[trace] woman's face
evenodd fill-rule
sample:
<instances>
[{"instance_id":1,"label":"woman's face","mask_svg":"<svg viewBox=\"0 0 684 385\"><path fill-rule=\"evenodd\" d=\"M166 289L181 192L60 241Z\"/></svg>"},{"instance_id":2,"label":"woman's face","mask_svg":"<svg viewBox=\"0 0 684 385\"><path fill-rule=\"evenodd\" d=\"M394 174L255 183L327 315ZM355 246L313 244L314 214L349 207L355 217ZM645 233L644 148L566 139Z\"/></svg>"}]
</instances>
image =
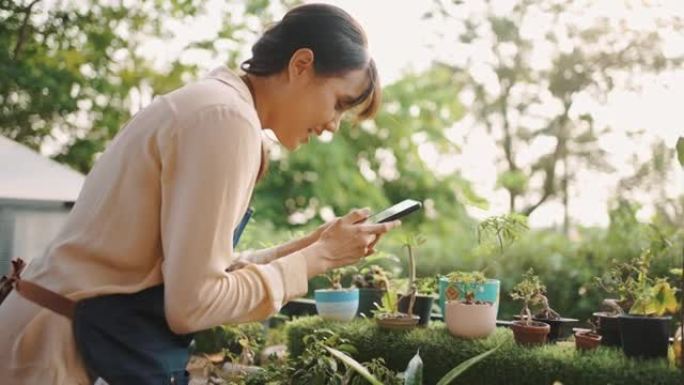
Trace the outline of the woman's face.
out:
<instances>
[{"instance_id":1,"label":"woman's face","mask_svg":"<svg viewBox=\"0 0 684 385\"><path fill-rule=\"evenodd\" d=\"M304 49L298 51L294 54L289 66L287 82L279 96L278 108L274 111L273 130L281 144L289 150L294 150L304 143L308 143L311 135L320 135L325 131L336 132L339 126L342 115L349 107L351 102L357 99L368 87L368 73L366 69L352 70L336 76L320 76L315 74L313 62L314 58L310 50Z\"/></svg>"}]
</instances>

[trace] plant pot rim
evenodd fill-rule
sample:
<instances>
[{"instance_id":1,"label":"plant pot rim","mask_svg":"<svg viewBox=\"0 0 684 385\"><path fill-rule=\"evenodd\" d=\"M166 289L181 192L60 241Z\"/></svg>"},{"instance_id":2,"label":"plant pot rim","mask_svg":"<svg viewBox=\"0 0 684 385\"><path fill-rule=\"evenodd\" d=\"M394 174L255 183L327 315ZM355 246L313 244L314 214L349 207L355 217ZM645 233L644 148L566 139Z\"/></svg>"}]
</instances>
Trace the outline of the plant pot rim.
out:
<instances>
[{"instance_id":1,"label":"plant pot rim","mask_svg":"<svg viewBox=\"0 0 684 385\"><path fill-rule=\"evenodd\" d=\"M382 318L382 314L374 319L379 326L393 329L407 329L415 327L418 323L420 319L419 315L412 314L410 318L409 317L403 318ZM408 316L406 313L401 313L404 314Z\"/></svg>"},{"instance_id":2,"label":"plant pot rim","mask_svg":"<svg viewBox=\"0 0 684 385\"><path fill-rule=\"evenodd\" d=\"M659 320L663 321L672 319L672 316L651 316L645 315L625 314L621 314L616 318L631 319L646 319Z\"/></svg>"},{"instance_id":3,"label":"plant pot rim","mask_svg":"<svg viewBox=\"0 0 684 385\"><path fill-rule=\"evenodd\" d=\"M501 281L500 279L492 278L485 278L485 283L500 283ZM448 282L448 280L447 276L443 275L441 275L440 278L440 280L444 280ZM456 282L458 282L457 280Z\"/></svg>"},{"instance_id":4,"label":"plant pot rim","mask_svg":"<svg viewBox=\"0 0 684 385\"><path fill-rule=\"evenodd\" d=\"M533 317L532 319L533 321L544 322L549 322L570 323L575 323L579 322L579 319L570 318L562 317L558 319L548 319ZM519 314L513 316L516 320L520 320L521 318Z\"/></svg>"},{"instance_id":5,"label":"plant pot rim","mask_svg":"<svg viewBox=\"0 0 684 385\"><path fill-rule=\"evenodd\" d=\"M346 288L338 289L327 288L323 289L316 289L313 291L318 292L349 292L358 291L358 289L356 288Z\"/></svg>"},{"instance_id":6,"label":"plant pot rim","mask_svg":"<svg viewBox=\"0 0 684 385\"><path fill-rule=\"evenodd\" d=\"M533 320L528 324L524 321L520 320L516 320L512 322L512 326L515 327L520 327L528 329L546 329L550 330L550 325L546 323L538 321Z\"/></svg>"},{"instance_id":7,"label":"plant pot rim","mask_svg":"<svg viewBox=\"0 0 684 385\"><path fill-rule=\"evenodd\" d=\"M596 317L613 318L619 318L617 317L621 314L615 314L611 312L607 311L598 311L600 312L595 312L591 314Z\"/></svg>"},{"instance_id":8,"label":"plant pot rim","mask_svg":"<svg viewBox=\"0 0 684 385\"><path fill-rule=\"evenodd\" d=\"M454 304L459 304L467 306L494 306L494 303L490 301L480 301L483 303L473 303L469 304L462 300L447 300L445 304L447 305Z\"/></svg>"},{"instance_id":9,"label":"plant pot rim","mask_svg":"<svg viewBox=\"0 0 684 385\"><path fill-rule=\"evenodd\" d=\"M589 331L583 330L584 331L579 331L574 334L576 338L580 337L581 338L597 340L601 341L602 337L599 333L595 333L590 330Z\"/></svg>"}]
</instances>

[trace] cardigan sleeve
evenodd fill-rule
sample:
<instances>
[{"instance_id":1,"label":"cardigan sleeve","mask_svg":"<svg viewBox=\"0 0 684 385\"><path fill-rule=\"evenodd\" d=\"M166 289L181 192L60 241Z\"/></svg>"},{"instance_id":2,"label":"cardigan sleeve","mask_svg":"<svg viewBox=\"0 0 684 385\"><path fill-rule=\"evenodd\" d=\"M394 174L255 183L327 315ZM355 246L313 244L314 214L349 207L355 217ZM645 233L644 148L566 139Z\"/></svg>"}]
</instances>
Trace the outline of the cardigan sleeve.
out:
<instances>
[{"instance_id":1,"label":"cardigan sleeve","mask_svg":"<svg viewBox=\"0 0 684 385\"><path fill-rule=\"evenodd\" d=\"M161 242L164 258L162 270L165 287L165 311L170 328L177 333L188 333L226 323L235 323L262 319L279 310L284 302L307 292L307 275L305 251L300 251L264 265L251 264L240 270L225 272L235 258L232 244L232 233L242 216L242 211L251 196L259 166L261 137L258 129L235 106L215 105L204 108L185 120L174 124L161 150Z\"/></svg>"}]
</instances>

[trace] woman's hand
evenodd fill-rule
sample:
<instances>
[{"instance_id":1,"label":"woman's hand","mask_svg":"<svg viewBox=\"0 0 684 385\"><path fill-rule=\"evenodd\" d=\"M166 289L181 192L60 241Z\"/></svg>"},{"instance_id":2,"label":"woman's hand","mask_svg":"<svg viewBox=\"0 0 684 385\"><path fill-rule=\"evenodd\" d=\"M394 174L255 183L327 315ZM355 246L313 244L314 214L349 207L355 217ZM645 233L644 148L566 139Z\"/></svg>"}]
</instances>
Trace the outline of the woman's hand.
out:
<instances>
[{"instance_id":1,"label":"woman's hand","mask_svg":"<svg viewBox=\"0 0 684 385\"><path fill-rule=\"evenodd\" d=\"M301 248L306 247L314 243L319 240L323 232L331 226L334 222L341 218L337 218L321 225L316 229L312 232L307 235L303 238L303 244Z\"/></svg>"},{"instance_id":2,"label":"woman's hand","mask_svg":"<svg viewBox=\"0 0 684 385\"><path fill-rule=\"evenodd\" d=\"M343 217L330 222L321 232L318 240L313 243L306 254L309 278L333 268L355 263L360 259L373 253L375 245L381 236L393 228L400 225L400 221L377 224L363 223L370 215L370 211L366 209L355 209Z\"/></svg>"}]
</instances>

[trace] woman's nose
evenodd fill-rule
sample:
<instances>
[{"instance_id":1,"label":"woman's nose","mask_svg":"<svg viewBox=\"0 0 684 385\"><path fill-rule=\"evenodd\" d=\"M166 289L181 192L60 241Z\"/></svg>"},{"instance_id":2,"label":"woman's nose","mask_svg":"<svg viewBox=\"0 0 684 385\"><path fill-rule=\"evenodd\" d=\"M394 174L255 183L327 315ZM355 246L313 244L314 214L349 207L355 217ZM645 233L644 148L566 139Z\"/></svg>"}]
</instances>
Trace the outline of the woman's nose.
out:
<instances>
[{"instance_id":1,"label":"woman's nose","mask_svg":"<svg viewBox=\"0 0 684 385\"><path fill-rule=\"evenodd\" d=\"M341 117L337 114L334 118L325 125L325 130L335 133L338 131L340 123Z\"/></svg>"}]
</instances>

